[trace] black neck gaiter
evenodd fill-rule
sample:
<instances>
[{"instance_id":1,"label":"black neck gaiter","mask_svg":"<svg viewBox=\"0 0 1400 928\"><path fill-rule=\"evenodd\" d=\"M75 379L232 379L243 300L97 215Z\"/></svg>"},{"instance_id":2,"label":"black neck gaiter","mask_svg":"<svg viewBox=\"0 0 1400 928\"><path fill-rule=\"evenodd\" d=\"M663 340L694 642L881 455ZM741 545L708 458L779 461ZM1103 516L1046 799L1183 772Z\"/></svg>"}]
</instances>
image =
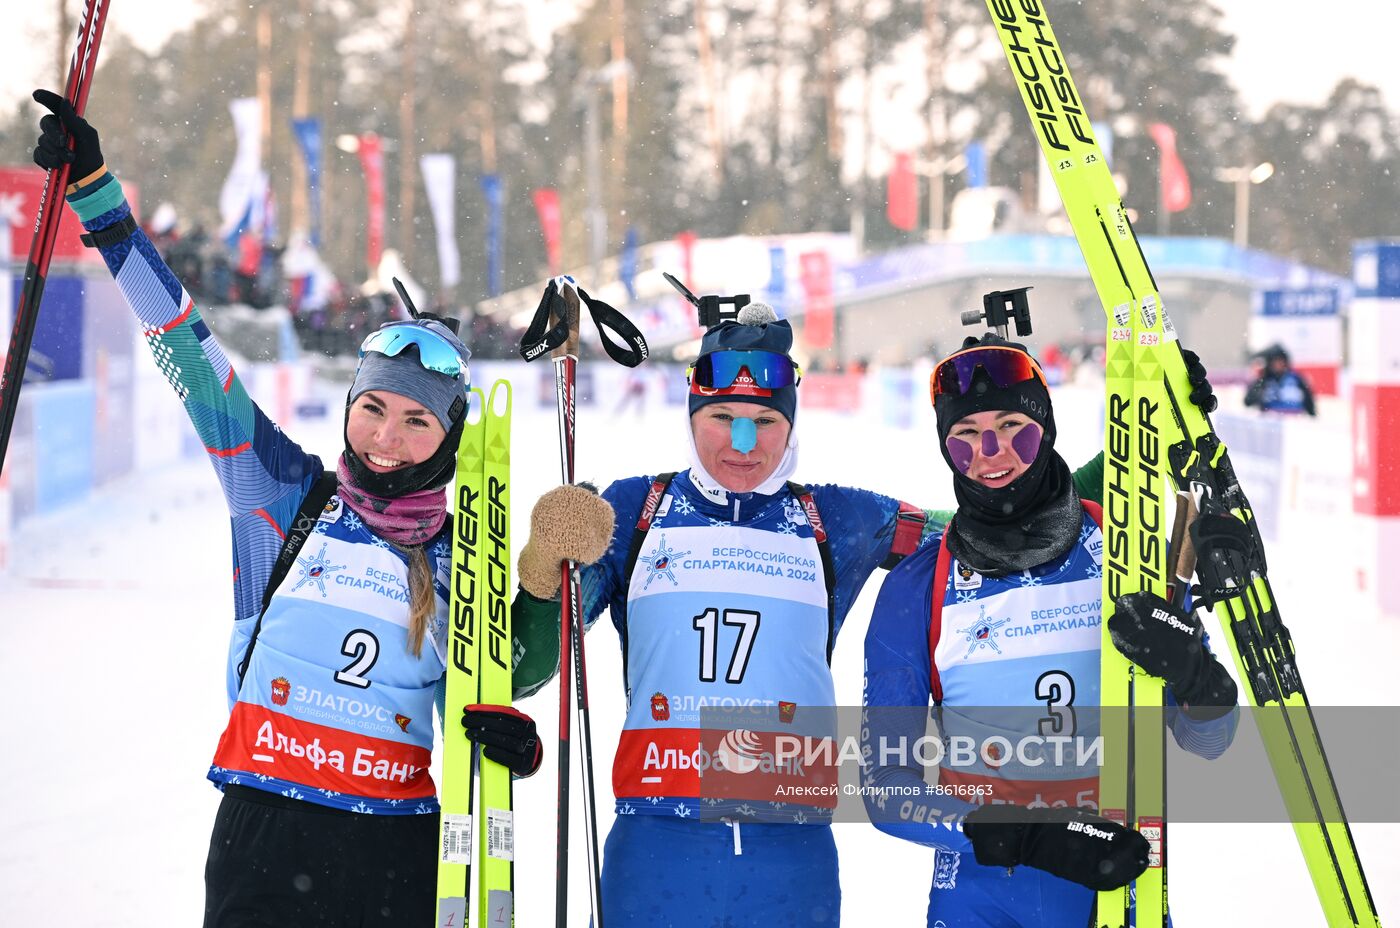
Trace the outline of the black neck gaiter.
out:
<instances>
[{"instance_id":1,"label":"black neck gaiter","mask_svg":"<svg viewBox=\"0 0 1400 928\"><path fill-rule=\"evenodd\" d=\"M1031 467L1008 486L993 490L961 474L954 473L955 493L959 507L944 536L949 549L959 562L988 577L1003 576L1029 569L1062 556L1078 540L1083 511L1067 464L1052 447L1042 447Z\"/></svg>"}]
</instances>

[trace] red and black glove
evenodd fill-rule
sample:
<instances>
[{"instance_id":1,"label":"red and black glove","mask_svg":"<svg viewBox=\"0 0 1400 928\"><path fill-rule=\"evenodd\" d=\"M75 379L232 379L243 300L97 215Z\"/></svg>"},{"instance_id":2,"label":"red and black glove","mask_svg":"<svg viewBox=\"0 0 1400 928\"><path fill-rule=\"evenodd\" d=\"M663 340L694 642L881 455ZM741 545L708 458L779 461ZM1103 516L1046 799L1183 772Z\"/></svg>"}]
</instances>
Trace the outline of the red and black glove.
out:
<instances>
[{"instance_id":1,"label":"red and black glove","mask_svg":"<svg viewBox=\"0 0 1400 928\"><path fill-rule=\"evenodd\" d=\"M485 757L506 767L517 777L528 777L537 771L543 759L543 752L534 720L520 711L506 706L482 704L464 706L462 725L468 739L481 746Z\"/></svg>"}]
</instances>

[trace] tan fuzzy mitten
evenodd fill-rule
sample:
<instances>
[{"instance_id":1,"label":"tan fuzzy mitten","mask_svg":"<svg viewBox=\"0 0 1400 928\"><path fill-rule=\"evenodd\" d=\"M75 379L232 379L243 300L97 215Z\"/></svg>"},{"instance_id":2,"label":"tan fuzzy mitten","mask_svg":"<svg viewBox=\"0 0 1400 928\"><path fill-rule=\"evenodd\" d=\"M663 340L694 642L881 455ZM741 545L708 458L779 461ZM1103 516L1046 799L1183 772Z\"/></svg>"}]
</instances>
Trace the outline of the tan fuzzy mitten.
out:
<instances>
[{"instance_id":1,"label":"tan fuzzy mitten","mask_svg":"<svg viewBox=\"0 0 1400 928\"><path fill-rule=\"evenodd\" d=\"M561 580L560 563L570 559L583 566L597 561L607 550L613 531L615 518L611 505L589 488L566 485L553 489L541 496L532 510L530 538L520 552L518 563L519 584L532 595L542 599L549 599L557 595Z\"/></svg>"}]
</instances>

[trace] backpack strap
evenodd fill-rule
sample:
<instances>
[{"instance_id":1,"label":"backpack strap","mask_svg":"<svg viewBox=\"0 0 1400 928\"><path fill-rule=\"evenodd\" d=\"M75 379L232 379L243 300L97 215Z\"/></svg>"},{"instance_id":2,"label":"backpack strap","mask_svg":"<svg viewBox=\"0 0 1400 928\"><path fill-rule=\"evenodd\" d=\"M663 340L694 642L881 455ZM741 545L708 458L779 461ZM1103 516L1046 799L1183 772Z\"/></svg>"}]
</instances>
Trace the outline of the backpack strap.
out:
<instances>
[{"instance_id":1,"label":"backpack strap","mask_svg":"<svg viewBox=\"0 0 1400 928\"><path fill-rule=\"evenodd\" d=\"M284 537L282 546L273 565L268 582L264 590L262 606L244 655L237 668L240 686L246 673L254 646L260 631L261 623L276 590L287 575L298 553L315 527L324 508L339 486L335 470L325 470L316 480L305 497Z\"/></svg>"},{"instance_id":2,"label":"backpack strap","mask_svg":"<svg viewBox=\"0 0 1400 928\"><path fill-rule=\"evenodd\" d=\"M639 512L621 579L625 591L639 558L641 549L660 504L677 472L667 472L656 476ZM627 622L625 618L620 625L619 632L622 653L624 682L628 680L628 660L629 656Z\"/></svg>"},{"instance_id":3,"label":"backpack strap","mask_svg":"<svg viewBox=\"0 0 1400 928\"><path fill-rule=\"evenodd\" d=\"M925 511L907 502L899 501L892 544L888 555L880 566L887 570L892 569L907 556L917 550L925 528L927 517Z\"/></svg>"},{"instance_id":4,"label":"backpack strap","mask_svg":"<svg viewBox=\"0 0 1400 928\"><path fill-rule=\"evenodd\" d=\"M828 616L827 660L830 665L835 637L836 595L836 580L834 566L827 534L812 493L803 485L793 481L787 481L787 488L801 505L813 531L818 547L827 594Z\"/></svg>"},{"instance_id":5,"label":"backpack strap","mask_svg":"<svg viewBox=\"0 0 1400 928\"><path fill-rule=\"evenodd\" d=\"M623 583L630 582L630 578L640 554L640 550L665 493L676 475L676 471L656 475L640 512L634 530L622 578Z\"/></svg>"},{"instance_id":6,"label":"backpack strap","mask_svg":"<svg viewBox=\"0 0 1400 928\"><path fill-rule=\"evenodd\" d=\"M941 617L951 566L951 554L946 539L946 527L936 562L932 584L930 619L928 629L928 650L930 674L930 691L935 704L941 703L942 697L941 679L938 674L935 653L941 637L942 624Z\"/></svg>"}]
</instances>

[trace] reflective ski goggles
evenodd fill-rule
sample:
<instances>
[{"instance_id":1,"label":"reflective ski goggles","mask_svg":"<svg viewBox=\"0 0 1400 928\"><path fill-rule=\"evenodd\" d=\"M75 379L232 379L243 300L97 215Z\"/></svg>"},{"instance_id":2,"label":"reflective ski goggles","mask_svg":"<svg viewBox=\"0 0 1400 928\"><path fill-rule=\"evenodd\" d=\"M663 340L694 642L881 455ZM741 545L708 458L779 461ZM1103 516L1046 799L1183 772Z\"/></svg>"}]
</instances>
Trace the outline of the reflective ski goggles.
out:
<instances>
[{"instance_id":1,"label":"reflective ski goggles","mask_svg":"<svg viewBox=\"0 0 1400 928\"><path fill-rule=\"evenodd\" d=\"M1007 388L1034 378L1049 387L1045 377L1039 366L1031 356L1017 349L997 346L976 346L953 354L938 364L930 377L930 398L934 403L940 395L960 396L970 390L974 375L979 368L985 371L995 385L1000 388Z\"/></svg>"},{"instance_id":2,"label":"reflective ski goggles","mask_svg":"<svg viewBox=\"0 0 1400 928\"><path fill-rule=\"evenodd\" d=\"M721 389L733 386L743 370L747 370L753 386L769 390L798 385L802 376L802 371L791 358L783 354L762 350L720 350L699 357L687 372L687 377L693 384L712 389Z\"/></svg>"},{"instance_id":3,"label":"reflective ski goggles","mask_svg":"<svg viewBox=\"0 0 1400 928\"><path fill-rule=\"evenodd\" d=\"M406 321L389 323L367 336L360 346L359 359L369 352L377 352L393 358L410 346L416 347L419 361L424 368L455 378L461 375L470 383L470 377L466 373L471 352L455 338L445 326L430 320L426 321Z\"/></svg>"}]
</instances>

